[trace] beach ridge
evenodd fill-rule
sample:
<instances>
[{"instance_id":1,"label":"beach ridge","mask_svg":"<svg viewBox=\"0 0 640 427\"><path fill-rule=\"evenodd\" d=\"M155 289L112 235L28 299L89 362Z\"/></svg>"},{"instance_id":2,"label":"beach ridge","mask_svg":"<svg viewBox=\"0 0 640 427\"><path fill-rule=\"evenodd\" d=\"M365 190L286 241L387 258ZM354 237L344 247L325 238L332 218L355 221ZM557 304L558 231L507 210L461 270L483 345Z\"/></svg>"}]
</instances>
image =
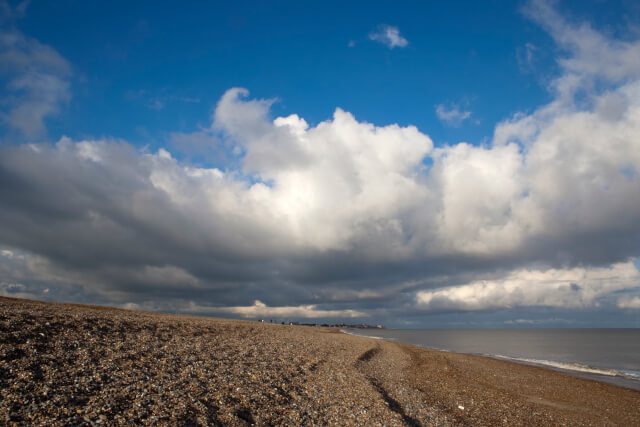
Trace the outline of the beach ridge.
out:
<instances>
[{"instance_id":1,"label":"beach ridge","mask_svg":"<svg viewBox=\"0 0 640 427\"><path fill-rule=\"evenodd\" d=\"M437 351L400 343L342 334L337 328L312 327L132 311L107 307L41 302L0 297L0 423L21 425L46 423L90 425L101 424L261 425L640 425L640 392L535 367L482 357Z\"/></svg>"}]
</instances>

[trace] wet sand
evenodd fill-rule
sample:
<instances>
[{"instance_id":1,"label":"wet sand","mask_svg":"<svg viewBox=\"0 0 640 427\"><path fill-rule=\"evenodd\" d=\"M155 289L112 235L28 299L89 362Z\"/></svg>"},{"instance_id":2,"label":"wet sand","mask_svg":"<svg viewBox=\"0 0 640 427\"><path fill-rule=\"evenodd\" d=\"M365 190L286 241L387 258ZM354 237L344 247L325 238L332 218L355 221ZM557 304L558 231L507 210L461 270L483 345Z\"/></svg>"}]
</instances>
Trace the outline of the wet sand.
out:
<instances>
[{"instance_id":1,"label":"wet sand","mask_svg":"<svg viewBox=\"0 0 640 427\"><path fill-rule=\"evenodd\" d=\"M640 425L640 392L540 368L481 357L436 351L403 344L342 334L337 329L273 324L130 311L101 307L46 303L0 297L0 424L42 424L107 425L134 424L222 425L627 425Z\"/></svg>"}]
</instances>

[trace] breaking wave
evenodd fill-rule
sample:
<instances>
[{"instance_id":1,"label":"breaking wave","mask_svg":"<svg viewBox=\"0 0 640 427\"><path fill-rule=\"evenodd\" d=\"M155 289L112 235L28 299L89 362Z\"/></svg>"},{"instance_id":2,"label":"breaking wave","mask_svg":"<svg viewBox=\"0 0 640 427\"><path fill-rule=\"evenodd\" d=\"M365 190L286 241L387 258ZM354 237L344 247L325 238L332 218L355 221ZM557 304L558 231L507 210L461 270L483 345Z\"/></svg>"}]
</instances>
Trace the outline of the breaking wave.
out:
<instances>
[{"instance_id":1,"label":"breaking wave","mask_svg":"<svg viewBox=\"0 0 640 427\"><path fill-rule=\"evenodd\" d=\"M499 355L487 355L494 358L523 363L543 366L555 368L563 370L592 374L625 378L635 380L640 380L640 371L630 370L619 370L598 368L587 365L575 363L562 362L540 359L536 359L516 357L507 356L497 354Z\"/></svg>"}]
</instances>

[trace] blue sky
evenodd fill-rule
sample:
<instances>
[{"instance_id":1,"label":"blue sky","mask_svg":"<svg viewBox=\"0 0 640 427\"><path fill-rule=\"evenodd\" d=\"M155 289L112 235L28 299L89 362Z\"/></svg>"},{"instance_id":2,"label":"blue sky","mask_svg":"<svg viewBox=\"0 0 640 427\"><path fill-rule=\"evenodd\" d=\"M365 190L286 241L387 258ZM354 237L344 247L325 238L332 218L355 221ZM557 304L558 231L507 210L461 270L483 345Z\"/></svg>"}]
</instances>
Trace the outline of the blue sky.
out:
<instances>
[{"instance_id":1,"label":"blue sky","mask_svg":"<svg viewBox=\"0 0 640 427\"><path fill-rule=\"evenodd\" d=\"M325 3L314 8L299 2L242 2L226 5L217 2L187 5L182 2L152 2L89 4L81 2L31 3L25 17L16 22L23 32L54 47L74 68L74 97L65 113L50 122L50 138L110 135L141 143L161 144L167 133L192 130L197 125L207 126L212 107L229 87L247 87L256 98L279 98L272 112L277 115L297 113L313 124L328 119L337 106L354 113L359 119L378 124L415 125L437 141L478 143L492 134L494 124L517 111L527 111L550 99L543 82L553 75L553 44L548 35L521 13L522 2L502 2L489 8L476 2L443 4L427 3L373 5L369 2ZM405 47L391 49L367 36L380 25L396 26L410 43ZM474 112L465 125L453 129L441 123L434 112L436 104ZM527 43L536 45L535 63L522 65Z\"/></svg>"},{"instance_id":2,"label":"blue sky","mask_svg":"<svg viewBox=\"0 0 640 427\"><path fill-rule=\"evenodd\" d=\"M640 6L631 1L535 1L509 2L320 2L201 2L0 2L0 250L0 290L1 294L223 316L382 322L396 326L472 327L557 326L640 326L639 224L640 214L638 85L640 81Z\"/></svg>"}]
</instances>

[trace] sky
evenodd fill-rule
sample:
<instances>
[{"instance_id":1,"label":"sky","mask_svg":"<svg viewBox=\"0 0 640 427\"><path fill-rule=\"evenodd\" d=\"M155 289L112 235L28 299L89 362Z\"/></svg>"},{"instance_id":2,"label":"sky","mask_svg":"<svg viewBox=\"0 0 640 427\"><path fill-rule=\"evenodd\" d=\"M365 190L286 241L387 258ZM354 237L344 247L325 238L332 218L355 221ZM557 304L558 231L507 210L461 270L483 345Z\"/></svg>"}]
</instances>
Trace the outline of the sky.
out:
<instances>
[{"instance_id":1,"label":"sky","mask_svg":"<svg viewBox=\"0 0 640 427\"><path fill-rule=\"evenodd\" d=\"M159 2L1 1L0 6L0 295L222 317L284 321L380 324L401 328L640 327L640 3L628 0L597 1L307 2L286 1L214 2Z\"/></svg>"}]
</instances>

